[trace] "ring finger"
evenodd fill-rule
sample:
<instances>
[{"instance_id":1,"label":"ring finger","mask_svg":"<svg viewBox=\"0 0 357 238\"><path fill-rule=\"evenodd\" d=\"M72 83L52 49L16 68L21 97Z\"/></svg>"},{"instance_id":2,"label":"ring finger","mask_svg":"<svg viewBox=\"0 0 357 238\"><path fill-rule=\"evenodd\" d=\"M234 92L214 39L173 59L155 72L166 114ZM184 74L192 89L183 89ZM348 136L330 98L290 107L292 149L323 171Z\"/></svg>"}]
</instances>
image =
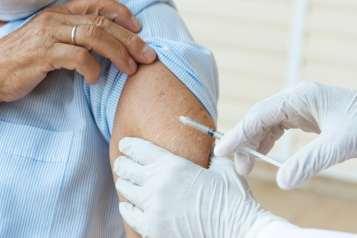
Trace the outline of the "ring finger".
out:
<instances>
[{"instance_id":1,"label":"ring finger","mask_svg":"<svg viewBox=\"0 0 357 238\"><path fill-rule=\"evenodd\" d=\"M156 53L139 37L135 34L122 27L117 24L102 16L88 15L68 15L64 16L65 24L73 25L77 25L83 24L87 25L90 24L94 25L98 27L113 37L123 45L134 59L136 61L140 63L148 64L153 62L156 57Z\"/></svg>"},{"instance_id":2,"label":"ring finger","mask_svg":"<svg viewBox=\"0 0 357 238\"><path fill-rule=\"evenodd\" d=\"M76 45L81 46L89 50L94 50L98 54L102 56L110 59L119 70L126 74L131 75L135 73L137 69L137 65L135 61L129 54L125 47L118 41L113 37L98 27L94 25L78 25L76 30L74 33L75 35ZM55 32L55 37L63 43L72 44L72 39L71 34L74 26L66 25L61 25L59 30Z\"/></svg>"}]
</instances>

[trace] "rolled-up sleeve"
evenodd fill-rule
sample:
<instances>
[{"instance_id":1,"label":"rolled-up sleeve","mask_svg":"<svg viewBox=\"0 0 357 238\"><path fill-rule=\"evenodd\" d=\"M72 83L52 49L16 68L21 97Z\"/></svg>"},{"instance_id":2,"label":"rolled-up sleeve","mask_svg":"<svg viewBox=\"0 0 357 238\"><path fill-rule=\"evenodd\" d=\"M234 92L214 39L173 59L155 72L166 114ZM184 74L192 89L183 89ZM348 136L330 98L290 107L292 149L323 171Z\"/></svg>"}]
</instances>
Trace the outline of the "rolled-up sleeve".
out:
<instances>
[{"instance_id":1,"label":"rolled-up sleeve","mask_svg":"<svg viewBox=\"0 0 357 238\"><path fill-rule=\"evenodd\" d=\"M156 51L158 59L178 77L192 92L201 102L210 114L215 122L217 122L218 76L217 68L212 52L208 49L194 42L187 28L178 13L174 5L171 1L145 0L130 0L128 1L122 1L136 16L143 25L143 29L138 35L152 48ZM117 106L123 89L128 76L120 72L109 60L92 53L101 65L102 69L101 76L98 84L93 86L84 85L84 90L88 104L98 127L109 144L112 132Z\"/></svg>"}]
</instances>

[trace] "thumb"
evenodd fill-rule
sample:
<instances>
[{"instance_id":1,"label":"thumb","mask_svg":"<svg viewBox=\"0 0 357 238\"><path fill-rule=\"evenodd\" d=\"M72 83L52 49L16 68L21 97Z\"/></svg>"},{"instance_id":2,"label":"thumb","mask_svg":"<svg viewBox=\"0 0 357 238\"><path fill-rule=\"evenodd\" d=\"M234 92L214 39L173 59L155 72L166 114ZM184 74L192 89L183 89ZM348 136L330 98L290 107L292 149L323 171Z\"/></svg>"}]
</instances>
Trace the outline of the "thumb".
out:
<instances>
[{"instance_id":1,"label":"thumb","mask_svg":"<svg viewBox=\"0 0 357 238\"><path fill-rule=\"evenodd\" d=\"M147 237L148 235L147 229L145 229L144 220L143 222L144 216L144 212L140 209L132 204L133 203L125 202L120 202L119 205L120 214L121 214L123 218L130 227L131 227L138 233L144 237Z\"/></svg>"},{"instance_id":2,"label":"thumb","mask_svg":"<svg viewBox=\"0 0 357 238\"><path fill-rule=\"evenodd\" d=\"M284 190L290 190L297 187L312 177L319 174L322 171L333 165L344 161L347 157L345 148L344 147L344 140L339 140L337 136L332 136L324 137L321 133L321 135L297 152L286 161L279 170L277 174L277 182L280 188Z\"/></svg>"}]
</instances>

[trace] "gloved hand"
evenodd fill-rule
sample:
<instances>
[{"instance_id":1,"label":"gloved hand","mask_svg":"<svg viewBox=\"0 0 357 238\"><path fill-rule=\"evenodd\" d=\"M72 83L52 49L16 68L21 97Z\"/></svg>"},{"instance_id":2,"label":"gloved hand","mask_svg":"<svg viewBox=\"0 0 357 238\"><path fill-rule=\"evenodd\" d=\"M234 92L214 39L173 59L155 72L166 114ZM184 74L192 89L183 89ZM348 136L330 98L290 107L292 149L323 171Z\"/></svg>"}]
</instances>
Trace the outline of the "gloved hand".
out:
<instances>
[{"instance_id":1,"label":"gloved hand","mask_svg":"<svg viewBox=\"0 0 357 238\"><path fill-rule=\"evenodd\" d=\"M304 81L256 104L247 114L232 130L228 132L216 146L214 152L218 156L226 156L234 153L247 146L254 149L263 154L267 154L271 150L275 142L284 134L284 129L299 128L306 132L313 132L319 134L317 138L286 160L277 173L277 183L282 189L289 190L298 186L308 179L335 164L357 156L357 91L328 86L309 81ZM244 176L250 172L254 164L254 157L239 153L235 153L235 161L238 173Z\"/></svg>"},{"instance_id":2,"label":"gloved hand","mask_svg":"<svg viewBox=\"0 0 357 238\"><path fill-rule=\"evenodd\" d=\"M283 220L264 210L254 199L244 178L238 175L234 167L234 163L227 158L221 157L212 157L210 169L206 169L180 157L176 156L152 143L136 138L125 138L119 142L119 150L128 156L120 156L114 163L114 170L120 177L116 183L117 190L132 203L123 202L119 203L120 212L127 223L136 231L144 237L165 238L170 237L193 237L242 238L255 237L260 230L271 220Z\"/></svg>"}]
</instances>

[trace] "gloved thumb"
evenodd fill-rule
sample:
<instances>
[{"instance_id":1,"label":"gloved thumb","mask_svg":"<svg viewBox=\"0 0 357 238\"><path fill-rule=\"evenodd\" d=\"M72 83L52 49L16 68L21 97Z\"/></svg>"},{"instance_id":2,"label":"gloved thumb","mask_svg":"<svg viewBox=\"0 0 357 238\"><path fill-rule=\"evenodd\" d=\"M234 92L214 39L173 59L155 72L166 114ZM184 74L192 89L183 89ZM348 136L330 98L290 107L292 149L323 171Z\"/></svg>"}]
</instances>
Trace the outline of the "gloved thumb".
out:
<instances>
[{"instance_id":1,"label":"gloved thumb","mask_svg":"<svg viewBox=\"0 0 357 238\"><path fill-rule=\"evenodd\" d=\"M241 143L241 133L242 135L241 131L240 133L241 127L239 122L234 128L226 133L221 139L221 140L216 142L216 145L214 149L214 154L217 156L222 157L227 156L233 154L236 150L237 146Z\"/></svg>"},{"instance_id":2,"label":"gloved thumb","mask_svg":"<svg viewBox=\"0 0 357 238\"><path fill-rule=\"evenodd\" d=\"M337 136L332 136L324 137L322 134L313 141L307 145L297 152L286 161L279 170L277 174L277 183L281 189L285 190L289 190L293 189L297 187L312 177L319 174L322 171L337 163L342 162L346 159L347 156L345 151L344 146L343 140L339 140Z\"/></svg>"}]
</instances>

